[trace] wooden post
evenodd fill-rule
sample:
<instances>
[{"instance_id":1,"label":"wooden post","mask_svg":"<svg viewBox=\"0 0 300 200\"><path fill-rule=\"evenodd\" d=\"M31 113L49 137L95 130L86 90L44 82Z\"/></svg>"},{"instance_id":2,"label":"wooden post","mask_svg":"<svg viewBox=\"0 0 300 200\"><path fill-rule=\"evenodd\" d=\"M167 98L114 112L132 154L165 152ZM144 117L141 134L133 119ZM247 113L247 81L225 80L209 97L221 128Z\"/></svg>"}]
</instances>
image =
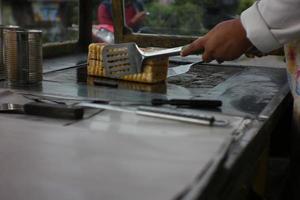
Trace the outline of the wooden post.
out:
<instances>
[{"instance_id":1,"label":"wooden post","mask_svg":"<svg viewBox=\"0 0 300 200\"><path fill-rule=\"evenodd\" d=\"M79 46L83 51L87 51L88 45L91 43L92 39L92 7L91 0L80 0L79 3L79 11L80 15L79 22L79 40L78 42Z\"/></svg>"}]
</instances>

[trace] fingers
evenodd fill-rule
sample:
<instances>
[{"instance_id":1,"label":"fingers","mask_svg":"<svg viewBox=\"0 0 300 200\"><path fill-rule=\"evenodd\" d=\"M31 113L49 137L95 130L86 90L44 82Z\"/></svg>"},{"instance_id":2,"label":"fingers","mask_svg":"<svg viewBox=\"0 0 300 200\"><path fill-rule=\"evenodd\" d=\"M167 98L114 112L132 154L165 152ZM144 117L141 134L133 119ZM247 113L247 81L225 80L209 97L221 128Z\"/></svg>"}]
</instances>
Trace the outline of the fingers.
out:
<instances>
[{"instance_id":1,"label":"fingers","mask_svg":"<svg viewBox=\"0 0 300 200\"><path fill-rule=\"evenodd\" d=\"M219 62L231 60L235 59L241 56L252 44L247 37L246 32L243 27L239 19L235 19L233 20L228 20L221 23L217 25L212 29L202 38L200 38L191 43L188 47L182 50L181 55L186 56L193 53L198 50L204 50L202 57L204 62L209 62L213 60L217 60Z\"/></svg>"},{"instance_id":2,"label":"fingers","mask_svg":"<svg viewBox=\"0 0 300 200\"><path fill-rule=\"evenodd\" d=\"M186 56L192 54L192 53L197 51L201 49L204 49L205 42L205 38L199 38L193 42L186 47L183 48L181 52L181 56Z\"/></svg>"},{"instance_id":3,"label":"fingers","mask_svg":"<svg viewBox=\"0 0 300 200\"><path fill-rule=\"evenodd\" d=\"M202 60L207 63L213 61L211 60L215 60L214 59L212 52L211 52L207 50L205 51L204 52L202 56Z\"/></svg>"},{"instance_id":4,"label":"fingers","mask_svg":"<svg viewBox=\"0 0 300 200\"><path fill-rule=\"evenodd\" d=\"M221 63L225 60L221 57L218 57L218 54L216 54L216 50L215 45L208 41L209 39L210 38L205 36L200 38L199 38L187 46L182 49L181 56L186 56L192 54L196 52L199 52L199 50L204 50L202 56L202 60L207 63L213 61L213 60L217 60L218 63Z\"/></svg>"}]
</instances>

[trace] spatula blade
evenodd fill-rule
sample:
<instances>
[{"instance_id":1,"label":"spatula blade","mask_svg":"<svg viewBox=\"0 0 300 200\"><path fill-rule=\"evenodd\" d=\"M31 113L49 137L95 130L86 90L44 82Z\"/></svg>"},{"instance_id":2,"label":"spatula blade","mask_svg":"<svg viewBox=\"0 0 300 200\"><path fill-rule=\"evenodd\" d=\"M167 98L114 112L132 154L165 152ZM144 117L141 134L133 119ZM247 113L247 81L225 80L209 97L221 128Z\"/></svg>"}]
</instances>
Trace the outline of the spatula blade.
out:
<instances>
[{"instance_id":1,"label":"spatula blade","mask_svg":"<svg viewBox=\"0 0 300 200\"><path fill-rule=\"evenodd\" d=\"M142 66L143 56L139 49L138 48L135 43L121 43L123 44L118 44L108 45L103 48L103 52L102 54L103 58L103 62L105 70L105 75L112 78L119 78L125 75L139 73L142 71Z\"/></svg>"}]
</instances>

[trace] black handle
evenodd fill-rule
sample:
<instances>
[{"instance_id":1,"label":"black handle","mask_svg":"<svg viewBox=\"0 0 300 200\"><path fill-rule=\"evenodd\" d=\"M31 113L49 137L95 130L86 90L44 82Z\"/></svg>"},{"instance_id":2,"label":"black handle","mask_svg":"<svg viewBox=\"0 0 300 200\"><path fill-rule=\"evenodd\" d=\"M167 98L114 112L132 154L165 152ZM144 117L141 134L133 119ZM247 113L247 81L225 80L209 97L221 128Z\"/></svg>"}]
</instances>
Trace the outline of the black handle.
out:
<instances>
[{"instance_id":1,"label":"black handle","mask_svg":"<svg viewBox=\"0 0 300 200\"><path fill-rule=\"evenodd\" d=\"M166 104L180 106L184 106L194 108L214 108L222 106L222 101L218 100L211 100L199 99L195 100L191 99L169 99L171 100L163 99L152 99L152 105L162 105Z\"/></svg>"},{"instance_id":2,"label":"black handle","mask_svg":"<svg viewBox=\"0 0 300 200\"><path fill-rule=\"evenodd\" d=\"M33 103L28 103L24 105L23 109L25 114L36 115L41 116L54 118L71 119L81 119L83 118L84 110L82 107L72 107L65 105L59 104L41 103L35 102L31 102Z\"/></svg>"},{"instance_id":3,"label":"black handle","mask_svg":"<svg viewBox=\"0 0 300 200\"><path fill-rule=\"evenodd\" d=\"M119 85L118 84L116 81L106 80L95 79L94 81L94 85L99 86L104 86L114 88L118 88Z\"/></svg>"}]
</instances>

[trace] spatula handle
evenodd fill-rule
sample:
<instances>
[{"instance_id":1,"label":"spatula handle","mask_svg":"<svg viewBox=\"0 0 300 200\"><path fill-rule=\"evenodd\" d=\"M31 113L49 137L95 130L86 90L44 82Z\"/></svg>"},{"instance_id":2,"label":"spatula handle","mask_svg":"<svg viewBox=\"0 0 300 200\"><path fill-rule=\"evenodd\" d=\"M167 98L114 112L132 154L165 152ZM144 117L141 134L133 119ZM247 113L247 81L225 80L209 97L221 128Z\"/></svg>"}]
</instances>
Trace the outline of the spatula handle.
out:
<instances>
[{"instance_id":1,"label":"spatula handle","mask_svg":"<svg viewBox=\"0 0 300 200\"><path fill-rule=\"evenodd\" d=\"M181 51L185 49L188 45L184 46L183 46L172 48L170 48L162 50L151 52L144 53L145 59L154 57L167 56L173 56L180 55ZM199 50L194 52L191 54L198 55L203 53L203 49L201 49Z\"/></svg>"},{"instance_id":2,"label":"spatula handle","mask_svg":"<svg viewBox=\"0 0 300 200\"><path fill-rule=\"evenodd\" d=\"M54 118L73 119L81 119L83 118L84 110L82 107L70 107L66 105L58 104L43 103L31 102L33 103L28 103L24 105L23 109L25 114L36 115L41 116Z\"/></svg>"},{"instance_id":3,"label":"spatula handle","mask_svg":"<svg viewBox=\"0 0 300 200\"><path fill-rule=\"evenodd\" d=\"M148 58L164 56L171 56L180 55L180 53L183 47L182 46L180 47L170 48L156 51L152 52L148 52L144 54L146 60L147 57Z\"/></svg>"}]
</instances>

